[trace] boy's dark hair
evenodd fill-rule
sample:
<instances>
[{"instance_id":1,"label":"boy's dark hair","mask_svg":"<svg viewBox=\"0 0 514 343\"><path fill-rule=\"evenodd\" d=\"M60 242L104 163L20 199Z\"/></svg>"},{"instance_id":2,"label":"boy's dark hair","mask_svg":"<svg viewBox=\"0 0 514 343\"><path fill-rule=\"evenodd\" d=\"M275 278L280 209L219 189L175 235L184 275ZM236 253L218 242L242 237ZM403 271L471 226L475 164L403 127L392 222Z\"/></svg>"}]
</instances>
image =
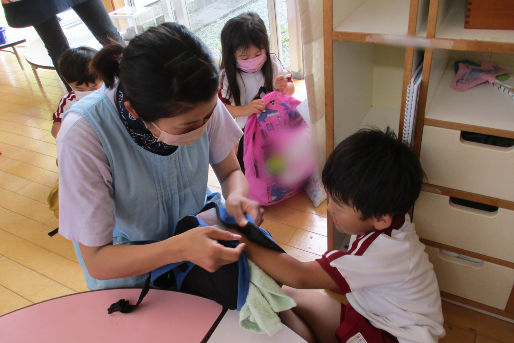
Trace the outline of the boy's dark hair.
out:
<instances>
[{"instance_id":1,"label":"boy's dark hair","mask_svg":"<svg viewBox=\"0 0 514 343\"><path fill-rule=\"evenodd\" d=\"M97 51L97 50L87 47L78 47L76 48L71 48L62 53L58 62L58 67L59 71L65 80L69 83L75 82L79 85L84 84L95 83L99 78L95 72L89 69L90 63Z\"/></svg>"},{"instance_id":2,"label":"boy's dark hair","mask_svg":"<svg viewBox=\"0 0 514 343\"><path fill-rule=\"evenodd\" d=\"M164 23L156 27L153 27L132 39L126 48L114 43L106 46L96 54L91 65L104 81L107 87L112 88L115 82L115 78L118 77L128 99L139 116L147 122L152 122L160 118L173 117L194 108L197 104L208 101L216 95L219 86L218 69L210 54L208 49L201 40L184 26L174 23Z\"/></svg>"},{"instance_id":3,"label":"boy's dark hair","mask_svg":"<svg viewBox=\"0 0 514 343\"><path fill-rule=\"evenodd\" d=\"M407 146L397 139L395 133L388 127L386 132L376 129L362 129L343 140L330 155L324 167L322 174L322 181L327 192L334 201L351 206L362 213L362 220L385 215L400 216L408 212L419 195L425 174L418 158Z\"/></svg>"},{"instance_id":4,"label":"boy's dark hair","mask_svg":"<svg viewBox=\"0 0 514 343\"><path fill-rule=\"evenodd\" d=\"M240 90L237 81L237 74L238 72L235 54L238 49L247 49L252 45L261 49L265 49L267 59L262 68L265 82L264 87L268 93L273 90L273 74L272 63L270 55L269 41L265 24L258 14L251 12L242 14L230 19L224 26L221 33L221 41L222 53L221 68L225 69L225 73L228 81L228 97L233 97L236 106L241 106L240 95Z\"/></svg>"}]
</instances>

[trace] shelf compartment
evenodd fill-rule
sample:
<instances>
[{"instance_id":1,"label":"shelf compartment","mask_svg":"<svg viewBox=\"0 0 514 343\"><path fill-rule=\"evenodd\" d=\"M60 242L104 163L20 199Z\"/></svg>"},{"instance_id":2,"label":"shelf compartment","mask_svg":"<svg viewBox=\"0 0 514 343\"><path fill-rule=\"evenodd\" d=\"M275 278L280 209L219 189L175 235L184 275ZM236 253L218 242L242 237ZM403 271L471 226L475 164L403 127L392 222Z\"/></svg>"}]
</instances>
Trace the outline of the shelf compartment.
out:
<instances>
[{"instance_id":1,"label":"shelf compartment","mask_svg":"<svg viewBox=\"0 0 514 343\"><path fill-rule=\"evenodd\" d=\"M497 210L491 212L461 205L451 201L449 196L422 191L415 205L413 220L416 226L416 231L420 237L436 242L500 259L510 262L514 262L514 226L514 211L491 206Z\"/></svg>"},{"instance_id":2,"label":"shelf compartment","mask_svg":"<svg viewBox=\"0 0 514 343\"><path fill-rule=\"evenodd\" d=\"M493 30L471 29L465 29L464 27L466 11L466 0L439 0L439 6L437 18L436 33L436 38L445 38L457 40L469 40L473 41L497 43L497 42L514 44L514 30Z\"/></svg>"},{"instance_id":3,"label":"shelf compartment","mask_svg":"<svg viewBox=\"0 0 514 343\"><path fill-rule=\"evenodd\" d=\"M409 19L410 0L359 0L343 1L335 0L333 3L333 30L343 32L373 33L380 34L402 35L407 34Z\"/></svg>"},{"instance_id":4,"label":"shelf compartment","mask_svg":"<svg viewBox=\"0 0 514 343\"><path fill-rule=\"evenodd\" d=\"M426 251L434 267L441 291L446 292L502 310L504 310L507 304L514 280L514 269L483 261L481 263L472 259L467 260L466 256L456 256L443 250L433 247L427 246Z\"/></svg>"},{"instance_id":5,"label":"shelf compartment","mask_svg":"<svg viewBox=\"0 0 514 343\"><path fill-rule=\"evenodd\" d=\"M369 126L373 126L383 129L388 126L397 132L399 124L404 68L405 49L373 44L349 42L334 42L333 57L334 101L334 140L336 144L360 128Z\"/></svg>"},{"instance_id":6,"label":"shelf compartment","mask_svg":"<svg viewBox=\"0 0 514 343\"><path fill-rule=\"evenodd\" d=\"M477 53L467 53L457 52L449 53L441 52L434 55L428 93L428 105L425 114L425 123L430 125L431 121L437 123L436 126L444 126L444 123L448 123L448 127L453 127L462 123L461 129L465 130L467 126L481 127L489 130L480 130L484 133L514 138L514 99L488 84L484 83L466 91L458 92L449 87L455 76L454 67L454 60L469 59L480 63L485 60L490 60L514 72L514 55L509 55ZM510 85L514 80L514 76L505 82Z\"/></svg>"},{"instance_id":7,"label":"shelf compartment","mask_svg":"<svg viewBox=\"0 0 514 343\"><path fill-rule=\"evenodd\" d=\"M514 148L505 148L461 140L461 131L430 126L424 126L420 158L426 173L428 182L432 184L510 201L514 201L514 183L512 182L514 173Z\"/></svg>"}]
</instances>

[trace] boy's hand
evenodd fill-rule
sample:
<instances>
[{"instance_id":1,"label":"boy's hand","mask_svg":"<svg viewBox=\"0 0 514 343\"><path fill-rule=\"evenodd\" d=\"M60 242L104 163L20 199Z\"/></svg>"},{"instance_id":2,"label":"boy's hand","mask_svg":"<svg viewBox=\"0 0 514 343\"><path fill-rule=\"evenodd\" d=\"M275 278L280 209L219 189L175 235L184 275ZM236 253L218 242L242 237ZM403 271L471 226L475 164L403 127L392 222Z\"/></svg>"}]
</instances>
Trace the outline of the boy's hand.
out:
<instances>
[{"instance_id":1,"label":"boy's hand","mask_svg":"<svg viewBox=\"0 0 514 343\"><path fill-rule=\"evenodd\" d=\"M284 75L280 75L276 77L274 87L277 90L281 92L283 92L286 88L288 84L288 80L287 79Z\"/></svg>"},{"instance_id":2,"label":"boy's hand","mask_svg":"<svg viewBox=\"0 0 514 343\"><path fill-rule=\"evenodd\" d=\"M251 102L245 106L244 107L246 115L247 116L249 116L255 113L259 114L263 112L265 109L265 104L263 100L261 99L256 99Z\"/></svg>"}]
</instances>

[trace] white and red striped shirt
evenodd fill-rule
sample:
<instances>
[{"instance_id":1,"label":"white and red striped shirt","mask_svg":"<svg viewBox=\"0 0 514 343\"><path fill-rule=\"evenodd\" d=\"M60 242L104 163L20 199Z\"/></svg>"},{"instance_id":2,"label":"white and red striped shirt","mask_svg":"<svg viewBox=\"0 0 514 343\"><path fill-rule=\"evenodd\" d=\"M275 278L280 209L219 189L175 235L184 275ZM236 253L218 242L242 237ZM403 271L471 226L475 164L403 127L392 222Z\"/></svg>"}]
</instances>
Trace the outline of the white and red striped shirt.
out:
<instances>
[{"instance_id":1,"label":"white and red striped shirt","mask_svg":"<svg viewBox=\"0 0 514 343\"><path fill-rule=\"evenodd\" d=\"M72 105L78 101L78 99L74 91L73 90L69 92L69 93L62 97L60 101L57 109L53 114L53 122L60 122L62 121L62 117L65 112L70 109Z\"/></svg>"},{"instance_id":2,"label":"white and red striped shirt","mask_svg":"<svg viewBox=\"0 0 514 343\"><path fill-rule=\"evenodd\" d=\"M351 237L349 250L345 252L335 250L327 252L317 261L334 280L355 310L370 321L373 326L386 331L398 338L399 342L435 342L444 335L443 320L439 290L433 267L424 251L425 247L420 241L407 214L404 221L396 222L388 229Z\"/></svg>"}]
</instances>

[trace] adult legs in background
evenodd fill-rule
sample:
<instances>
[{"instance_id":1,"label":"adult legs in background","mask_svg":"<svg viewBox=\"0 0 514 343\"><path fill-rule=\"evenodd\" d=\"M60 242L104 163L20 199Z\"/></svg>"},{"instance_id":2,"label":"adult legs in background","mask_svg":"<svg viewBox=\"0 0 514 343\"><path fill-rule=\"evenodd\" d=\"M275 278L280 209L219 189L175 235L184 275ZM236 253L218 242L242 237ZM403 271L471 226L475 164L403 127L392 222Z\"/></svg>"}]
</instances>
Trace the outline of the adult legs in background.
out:
<instances>
[{"instance_id":1,"label":"adult legs in background","mask_svg":"<svg viewBox=\"0 0 514 343\"><path fill-rule=\"evenodd\" d=\"M124 45L123 39L116 28L113 24L101 0L91 0L84 3L79 4L72 7L98 41L103 45L109 44L112 39Z\"/></svg>"},{"instance_id":2,"label":"adult legs in background","mask_svg":"<svg viewBox=\"0 0 514 343\"><path fill-rule=\"evenodd\" d=\"M60 73L57 69L58 60L60 56L63 52L69 48L68 41L58 21L57 16L53 16L46 21L38 25L35 25L34 28L43 42L54 65L59 76L63 82L69 92L71 89L66 82L62 77Z\"/></svg>"},{"instance_id":3,"label":"adult legs in background","mask_svg":"<svg viewBox=\"0 0 514 343\"><path fill-rule=\"evenodd\" d=\"M111 39L124 44L121 36L112 22L101 0L91 0L84 3L74 6L73 9L89 29L98 41L103 45L108 44ZM53 16L45 22L34 27L44 44L59 76L69 92L71 89L61 75L57 68L58 61L61 54L69 48L69 43L58 21L57 16Z\"/></svg>"}]
</instances>

